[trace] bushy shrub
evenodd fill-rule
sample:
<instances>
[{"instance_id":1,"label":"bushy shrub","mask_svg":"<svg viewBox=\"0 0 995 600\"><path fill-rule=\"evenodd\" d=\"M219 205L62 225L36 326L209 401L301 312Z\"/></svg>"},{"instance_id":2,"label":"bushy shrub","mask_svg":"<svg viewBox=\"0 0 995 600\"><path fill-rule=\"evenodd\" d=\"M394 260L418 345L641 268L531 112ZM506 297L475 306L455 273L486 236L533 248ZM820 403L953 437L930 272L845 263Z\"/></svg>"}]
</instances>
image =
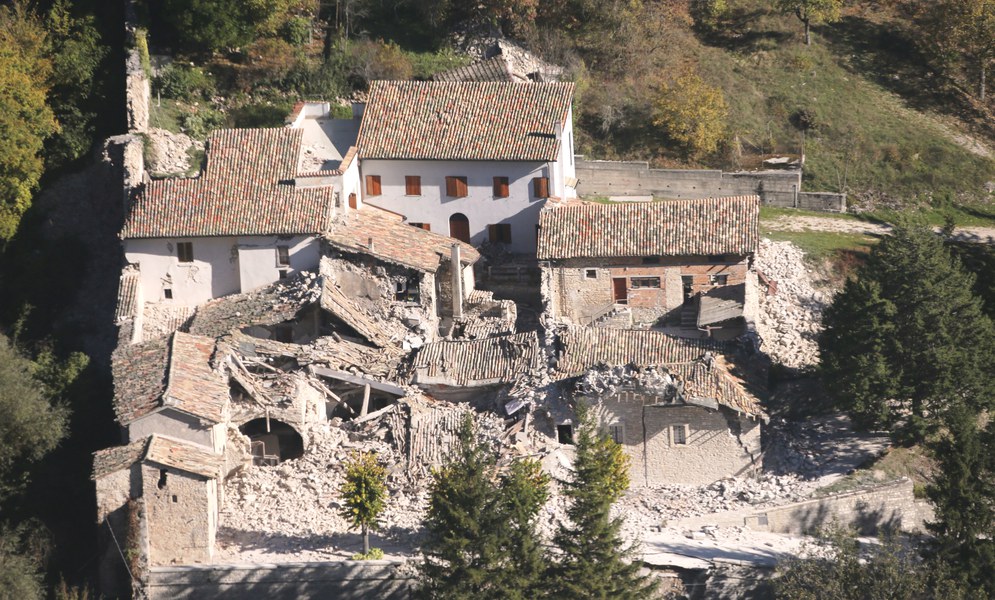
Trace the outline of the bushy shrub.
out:
<instances>
[{"instance_id":1,"label":"bushy shrub","mask_svg":"<svg viewBox=\"0 0 995 600\"><path fill-rule=\"evenodd\" d=\"M671 83L662 85L658 97L654 103L654 122L669 139L681 145L688 155L695 158L715 152L726 135L728 108L721 89L709 85L694 73L687 73Z\"/></svg>"},{"instance_id":2,"label":"bushy shrub","mask_svg":"<svg viewBox=\"0 0 995 600\"><path fill-rule=\"evenodd\" d=\"M205 139L210 132L221 127L225 124L225 116L218 111L207 107L200 107L196 110L186 114L181 117L181 125L185 132L190 136L197 139Z\"/></svg>"},{"instance_id":3,"label":"bushy shrub","mask_svg":"<svg viewBox=\"0 0 995 600\"><path fill-rule=\"evenodd\" d=\"M187 101L206 100L212 97L216 91L215 83L213 77L201 68L181 63L173 63L163 69L155 81L156 88L163 97Z\"/></svg>"},{"instance_id":4,"label":"bushy shrub","mask_svg":"<svg viewBox=\"0 0 995 600\"><path fill-rule=\"evenodd\" d=\"M285 22L281 28L281 37L287 42L295 46L302 46L311 42L312 24L310 19L303 17L292 17Z\"/></svg>"}]
</instances>

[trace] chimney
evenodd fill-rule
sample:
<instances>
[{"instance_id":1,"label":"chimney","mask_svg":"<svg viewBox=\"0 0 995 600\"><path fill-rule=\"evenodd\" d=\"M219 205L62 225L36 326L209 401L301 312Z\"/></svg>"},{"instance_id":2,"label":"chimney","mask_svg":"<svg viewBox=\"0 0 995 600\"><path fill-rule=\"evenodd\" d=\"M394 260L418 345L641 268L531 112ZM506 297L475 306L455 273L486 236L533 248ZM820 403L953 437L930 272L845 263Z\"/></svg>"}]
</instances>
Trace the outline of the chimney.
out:
<instances>
[{"instance_id":1,"label":"chimney","mask_svg":"<svg viewBox=\"0 0 995 600\"><path fill-rule=\"evenodd\" d=\"M368 240L368 248L370 252L375 252L375 248L374 239L373 237L369 237Z\"/></svg>"},{"instance_id":2,"label":"chimney","mask_svg":"<svg viewBox=\"0 0 995 600\"><path fill-rule=\"evenodd\" d=\"M557 121L554 124L554 132L556 141L562 138L563 127L561 122Z\"/></svg>"},{"instance_id":3,"label":"chimney","mask_svg":"<svg viewBox=\"0 0 995 600\"><path fill-rule=\"evenodd\" d=\"M463 284L462 271L460 259L461 249L458 243L453 243L451 247L452 288L452 304L453 308L452 313L453 318L461 317L463 313Z\"/></svg>"}]
</instances>

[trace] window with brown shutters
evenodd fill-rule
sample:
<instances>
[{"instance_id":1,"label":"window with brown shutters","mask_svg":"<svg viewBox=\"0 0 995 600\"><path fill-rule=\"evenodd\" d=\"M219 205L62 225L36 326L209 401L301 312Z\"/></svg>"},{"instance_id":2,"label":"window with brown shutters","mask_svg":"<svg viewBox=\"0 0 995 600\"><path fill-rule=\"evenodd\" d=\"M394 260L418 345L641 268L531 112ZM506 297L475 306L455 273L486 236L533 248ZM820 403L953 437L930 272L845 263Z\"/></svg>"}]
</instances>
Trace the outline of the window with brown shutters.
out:
<instances>
[{"instance_id":1,"label":"window with brown shutters","mask_svg":"<svg viewBox=\"0 0 995 600\"><path fill-rule=\"evenodd\" d=\"M405 176L406 195L411 196L421 196L421 185L420 176Z\"/></svg>"},{"instance_id":2,"label":"window with brown shutters","mask_svg":"<svg viewBox=\"0 0 995 600\"><path fill-rule=\"evenodd\" d=\"M367 196L377 196L381 195L381 177L378 175L366 175L366 190Z\"/></svg>"},{"instance_id":3,"label":"window with brown shutters","mask_svg":"<svg viewBox=\"0 0 995 600\"><path fill-rule=\"evenodd\" d=\"M409 225L428 231L431 231L431 227L429 223L428 223L409 222Z\"/></svg>"},{"instance_id":4,"label":"window with brown shutters","mask_svg":"<svg viewBox=\"0 0 995 600\"><path fill-rule=\"evenodd\" d=\"M533 195L537 198L549 198L549 181L547 177L537 177L533 179Z\"/></svg>"},{"instance_id":5,"label":"window with brown shutters","mask_svg":"<svg viewBox=\"0 0 995 600\"><path fill-rule=\"evenodd\" d=\"M467 178L464 176L446 176L446 195L449 197L461 198L468 196L467 185Z\"/></svg>"},{"instance_id":6,"label":"window with brown shutters","mask_svg":"<svg viewBox=\"0 0 995 600\"><path fill-rule=\"evenodd\" d=\"M192 242L178 242L176 246L178 261L182 263L194 262Z\"/></svg>"},{"instance_id":7,"label":"window with brown shutters","mask_svg":"<svg viewBox=\"0 0 995 600\"><path fill-rule=\"evenodd\" d=\"M494 224L488 225L488 231L489 241L492 243L496 243L511 244L511 228L510 224L503 224Z\"/></svg>"},{"instance_id":8,"label":"window with brown shutters","mask_svg":"<svg viewBox=\"0 0 995 600\"><path fill-rule=\"evenodd\" d=\"M496 198L505 198L509 196L509 181L508 177L493 177L493 196Z\"/></svg>"}]
</instances>

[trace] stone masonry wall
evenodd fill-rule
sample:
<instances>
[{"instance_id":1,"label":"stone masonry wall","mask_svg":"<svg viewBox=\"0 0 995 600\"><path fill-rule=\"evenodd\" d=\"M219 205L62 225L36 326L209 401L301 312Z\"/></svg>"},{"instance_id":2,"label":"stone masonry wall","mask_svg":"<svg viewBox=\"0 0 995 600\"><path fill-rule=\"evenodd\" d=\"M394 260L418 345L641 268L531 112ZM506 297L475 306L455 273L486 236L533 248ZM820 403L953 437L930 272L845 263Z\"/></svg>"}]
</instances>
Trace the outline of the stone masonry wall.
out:
<instances>
[{"instance_id":1,"label":"stone masonry wall","mask_svg":"<svg viewBox=\"0 0 995 600\"><path fill-rule=\"evenodd\" d=\"M149 600L185 600L199 598L225 598L230 600L266 598L270 600L296 600L300 598L335 598L339 600L361 600L371 598L382 600L406 600L411 598L415 580L407 564L384 561L342 561L322 563L296 563L253 565L232 565L156 567L150 571Z\"/></svg>"},{"instance_id":2,"label":"stone masonry wall","mask_svg":"<svg viewBox=\"0 0 995 600\"><path fill-rule=\"evenodd\" d=\"M164 485L160 489L161 471L159 465L142 465L144 500L149 529L150 551L150 562L154 565L177 563L185 564L210 561L213 550L212 512L216 510L210 499L209 482L170 468L165 468L166 476Z\"/></svg>"},{"instance_id":3,"label":"stone masonry wall","mask_svg":"<svg viewBox=\"0 0 995 600\"><path fill-rule=\"evenodd\" d=\"M727 275L727 285L744 284L749 262L743 257L727 262L710 262L704 257L663 257L658 265L644 265L639 257L617 259L572 259L555 263L549 278L550 294L555 299L551 305L555 316L564 317L573 323L588 324L591 316L613 302L613 278L626 278L627 302L636 323L652 323L681 307L684 301L682 276L693 276L692 293L697 293L711 289L710 276ZM632 277L660 277L660 288L632 288Z\"/></svg>"},{"instance_id":4,"label":"stone masonry wall","mask_svg":"<svg viewBox=\"0 0 995 600\"><path fill-rule=\"evenodd\" d=\"M739 436L732 431L725 412L684 405L666 406L644 406L643 396L633 391L622 391L610 396L601 398L594 410L597 419L604 426L623 424L622 444L631 459L630 476L634 485L682 484L695 485L708 484L725 477L740 475L751 468L760 455L760 422L729 413L729 418L738 420ZM673 443L672 425L687 425L687 444L681 445Z\"/></svg>"},{"instance_id":5,"label":"stone masonry wall","mask_svg":"<svg viewBox=\"0 0 995 600\"><path fill-rule=\"evenodd\" d=\"M913 493L913 481L905 479L898 482L858 491L781 506L747 518L745 524L750 528L778 533L807 534L835 523L842 526L855 528L862 534L871 535L883 528L894 528L915 532L924 530L924 518Z\"/></svg>"},{"instance_id":6,"label":"stone masonry wall","mask_svg":"<svg viewBox=\"0 0 995 600\"><path fill-rule=\"evenodd\" d=\"M838 212L845 211L845 194L801 192L801 171L775 171L728 173L716 170L684 170L650 169L647 162L597 161L577 160L576 175L579 180L577 191L579 196L654 196L663 198L680 199L743 195L760 195L763 204Z\"/></svg>"}]
</instances>

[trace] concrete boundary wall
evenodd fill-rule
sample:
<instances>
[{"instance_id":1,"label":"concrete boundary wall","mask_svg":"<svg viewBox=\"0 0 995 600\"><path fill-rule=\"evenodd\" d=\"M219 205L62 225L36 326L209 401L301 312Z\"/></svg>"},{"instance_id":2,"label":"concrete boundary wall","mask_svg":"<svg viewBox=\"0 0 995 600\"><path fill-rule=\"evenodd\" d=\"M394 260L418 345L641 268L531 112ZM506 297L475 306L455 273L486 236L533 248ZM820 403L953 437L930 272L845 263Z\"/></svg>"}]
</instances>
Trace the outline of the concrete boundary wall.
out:
<instances>
[{"instance_id":1,"label":"concrete boundary wall","mask_svg":"<svg viewBox=\"0 0 995 600\"><path fill-rule=\"evenodd\" d=\"M415 582L414 573L406 561L347 561L268 564L202 565L151 567L147 588L149 600L180 600L204 598L290 600L316 598L334 598L338 600L358 600L372 598L384 600L407 600L412 597Z\"/></svg>"},{"instance_id":2,"label":"concrete boundary wall","mask_svg":"<svg viewBox=\"0 0 995 600\"><path fill-rule=\"evenodd\" d=\"M759 195L764 204L783 207L793 207L813 210L845 212L845 194L801 192L802 171L769 171L728 173L718 170L651 169L647 162L599 161L576 160L577 191L579 196L653 196L678 199L689 199L720 196Z\"/></svg>"},{"instance_id":3,"label":"concrete boundary wall","mask_svg":"<svg viewBox=\"0 0 995 600\"><path fill-rule=\"evenodd\" d=\"M883 529L898 529L903 531L918 532L924 529L924 516L913 494L913 482L907 478L896 482L875 487L776 507L755 514L745 519L746 526L757 530L791 534L809 534L835 523L841 526L853 528L863 534L873 534Z\"/></svg>"}]
</instances>

